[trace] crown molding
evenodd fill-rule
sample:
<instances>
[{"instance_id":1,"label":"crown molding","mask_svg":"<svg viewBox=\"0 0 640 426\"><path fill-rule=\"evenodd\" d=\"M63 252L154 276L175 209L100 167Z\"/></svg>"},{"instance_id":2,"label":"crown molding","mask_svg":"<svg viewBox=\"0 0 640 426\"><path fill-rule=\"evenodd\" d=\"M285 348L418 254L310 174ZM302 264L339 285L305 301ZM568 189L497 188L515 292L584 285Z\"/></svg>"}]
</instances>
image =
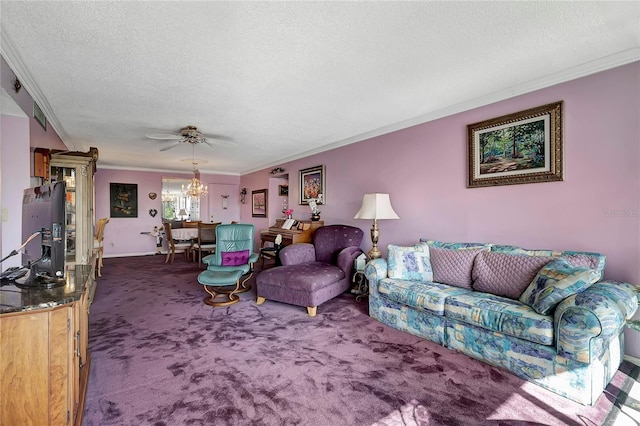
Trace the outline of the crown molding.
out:
<instances>
[{"instance_id":1,"label":"crown molding","mask_svg":"<svg viewBox=\"0 0 640 426\"><path fill-rule=\"evenodd\" d=\"M109 164L100 164L98 161L97 168L98 170L102 169L119 170L132 171L147 172L170 173L176 173L187 174L191 176L193 175L193 170L164 169L152 168L131 167L121 166ZM216 171L204 170L201 168L199 168L201 174L208 175L214 174L217 175L240 176L242 175L240 173L232 172Z\"/></svg>"},{"instance_id":2,"label":"crown molding","mask_svg":"<svg viewBox=\"0 0 640 426\"><path fill-rule=\"evenodd\" d=\"M0 30L0 52L9 66L23 85L23 87L38 105L45 115L48 123L58 135L67 148L71 150L76 150L75 145L70 141L70 137L64 129L42 91L24 63L21 56L3 27Z\"/></svg>"},{"instance_id":3,"label":"crown molding","mask_svg":"<svg viewBox=\"0 0 640 426\"><path fill-rule=\"evenodd\" d=\"M634 48L595 60L555 73L495 92L489 93L480 97L459 103L406 120L376 129L312 150L279 160L277 163L271 163L259 168L243 171L242 174L253 173L280 164L296 160L344 146L369 139L456 114L542 89L631 63L640 61L640 48Z\"/></svg>"}]
</instances>

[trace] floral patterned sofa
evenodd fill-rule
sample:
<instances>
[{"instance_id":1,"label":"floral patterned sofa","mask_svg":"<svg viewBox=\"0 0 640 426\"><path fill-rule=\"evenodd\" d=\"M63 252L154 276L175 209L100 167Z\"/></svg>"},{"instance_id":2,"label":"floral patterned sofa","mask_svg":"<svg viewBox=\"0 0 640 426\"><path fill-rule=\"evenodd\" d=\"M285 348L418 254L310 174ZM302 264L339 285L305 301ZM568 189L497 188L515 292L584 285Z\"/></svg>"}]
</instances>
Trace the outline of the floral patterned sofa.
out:
<instances>
[{"instance_id":1,"label":"floral patterned sofa","mask_svg":"<svg viewBox=\"0 0 640 426\"><path fill-rule=\"evenodd\" d=\"M477 243L447 243L423 239L418 245L407 247L389 245L387 258L373 259L366 265L365 274L369 282L369 312L371 317L394 328L419 336L493 365L504 368L525 379L582 404L593 405L613 377L624 356L624 322L633 316L639 304L631 284L601 280L605 264L605 256L598 253L523 249L519 247Z\"/></svg>"}]
</instances>

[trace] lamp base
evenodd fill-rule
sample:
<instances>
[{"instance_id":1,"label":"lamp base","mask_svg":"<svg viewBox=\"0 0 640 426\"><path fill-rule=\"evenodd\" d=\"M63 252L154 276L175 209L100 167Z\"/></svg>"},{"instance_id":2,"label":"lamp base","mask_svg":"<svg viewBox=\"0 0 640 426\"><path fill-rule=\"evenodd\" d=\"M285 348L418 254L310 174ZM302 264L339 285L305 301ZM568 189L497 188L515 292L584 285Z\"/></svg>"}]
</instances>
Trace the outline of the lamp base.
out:
<instances>
[{"instance_id":1,"label":"lamp base","mask_svg":"<svg viewBox=\"0 0 640 426\"><path fill-rule=\"evenodd\" d=\"M377 244L379 237L379 232L376 218L375 220L374 218L372 226L370 233L371 233L372 247L367 254L369 259L373 259L380 258L383 254L377 249Z\"/></svg>"},{"instance_id":2,"label":"lamp base","mask_svg":"<svg viewBox=\"0 0 640 426\"><path fill-rule=\"evenodd\" d=\"M382 257L382 253L380 252L376 246L372 247L367 253L367 255L369 260L376 259Z\"/></svg>"}]
</instances>

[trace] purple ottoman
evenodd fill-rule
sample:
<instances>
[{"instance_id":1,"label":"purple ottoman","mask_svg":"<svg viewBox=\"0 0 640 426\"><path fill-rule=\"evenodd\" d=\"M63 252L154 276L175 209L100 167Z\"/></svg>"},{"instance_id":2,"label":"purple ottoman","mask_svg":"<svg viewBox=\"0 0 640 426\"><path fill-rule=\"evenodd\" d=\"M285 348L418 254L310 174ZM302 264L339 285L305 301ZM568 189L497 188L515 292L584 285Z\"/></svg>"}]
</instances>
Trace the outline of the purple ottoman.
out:
<instances>
[{"instance_id":1,"label":"purple ottoman","mask_svg":"<svg viewBox=\"0 0 640 426\"><path fill-rule=\"evenodd\" d=\"M257 304L263 304L266 299L306 307L309 316L315 316L317 312L317 306L341 294L350 288L354 259L363 252L359 247L363 234L359 228L343 225L333 225L319 228L314 235L314 244L303 243L286 246L279 253L282 266L271 268L260 273L256 278Z\"/></svg>"}]
</instances>

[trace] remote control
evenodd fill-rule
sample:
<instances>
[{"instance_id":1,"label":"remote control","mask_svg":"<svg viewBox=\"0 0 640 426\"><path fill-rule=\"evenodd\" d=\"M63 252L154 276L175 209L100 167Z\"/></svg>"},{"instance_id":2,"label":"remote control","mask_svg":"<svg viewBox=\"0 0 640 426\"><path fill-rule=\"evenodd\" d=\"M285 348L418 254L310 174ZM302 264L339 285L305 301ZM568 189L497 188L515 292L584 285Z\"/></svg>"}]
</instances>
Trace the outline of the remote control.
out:
<instances>
[{"instance_id":1,"label":"remote control","mask_svg":"<svg viewBox=\"0 0 640 426\"><path fill-rule=\"evenodd\" d=\"M9 274L6 278L7 279L11 281L14 281L20 278L25 275L26 275L29 270L25 268L21 269L19 269Z\"/></svg>"},{"instance_id":2,"label":"remote control","mask_svg":"<svg viewBox=\"0 0 640 426\"><path fill-rule=\"evenodd\" d=\"M9 275L10 275L21 269L22 267L13 266L8 268L0 274L0 279L4 279L7 278L8 280Z\"/></svg>"}]
</instances>

